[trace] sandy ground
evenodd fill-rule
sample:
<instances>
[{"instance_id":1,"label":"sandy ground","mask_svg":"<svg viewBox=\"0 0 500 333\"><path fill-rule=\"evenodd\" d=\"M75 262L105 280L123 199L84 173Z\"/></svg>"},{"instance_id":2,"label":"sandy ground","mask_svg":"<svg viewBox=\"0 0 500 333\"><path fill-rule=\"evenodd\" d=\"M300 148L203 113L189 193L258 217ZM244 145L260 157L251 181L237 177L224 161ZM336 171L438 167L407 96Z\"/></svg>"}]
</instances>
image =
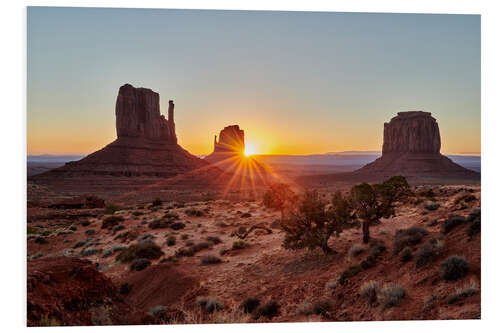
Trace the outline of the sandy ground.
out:
<instances>
[{"instance_id":1,"label":"sandy ground","mask_svg":"<svg viewBox=\"0 0 500 333\"><path fill-rule=\"evenodd\" d=\"M63 256L83 257L95 263L99 271L106 275L118 286L128 282L133 287L125 300L146 312L159 305L186 311L196 311L195 298L201 296L210 296L224 306L225 317L211 317L208 321L218 322L233 321L256 321L249 316L238 312L239 304L248 297L258 297L262 303L274 300L280 305L279 314L268 321L287 321L388 320L480 318L480 234L470 241L463 225L444 236L445 252L429 267L417 269L412 261L403 264L392 252L395 230L416 226L427 229L429 233L416 248L432 236L440 237L441 224L451 215L468 215L473 208L480 207L481 186L433 186L440 207L434 211L425 210L424 203L411 203L399 208L395 217L385 220L371 228L372 237L384 242L387 248L375 266L356 275L344 285L328 289L328 282L337 280L342 271L366 258L366 252L353 259L347 253L354 244L361 244L361 233L359 229L346 230L339 238L331 237L330 246L338 253L328 256L317 250L313 251L304 250L292 251L280 247L285 234L272 222L279 219L279 214L263 207L259 201L247 201L233 202L222 200L199 202L187 202L184 207L173 208L173 203L165 202L159 207L129 205L113 214L125 218L117 231L101 229L102 221L106 216L103 209L75 210L59 210L37 207L28 207L28 225L37 234L28 236L28 260L34 260L38 257ZM153 261L151 266L140 272L131 272L128 264L115 260L119 252L103 259L103 252L117 245L129 246L145 235L161 247L165 255ZM359 287L367 281L376 281L381 286L387 283L398 283L406 288L408 295L399 306L388 309L376 304L371 304L358 295ZM464 278L454 282L446 282L439 276L439 263L450 255L462 255L470 264L470 270ZM190 257L181 257L171 260L179 249L204 241L210 236L220 238L221 243L212 245ZM166 212L177 214L185 227L179 231L168 228L150 229L149 223L164 216ZM271 229L272 233L257 229L244 240L249 246L243 249L231 250L233 243L239 239L234 233L241 227L247 228L262 223ZM474 280L479 292L454 304L448 304L447 297L457 289ZM326 314L306 314L305 308L323 299L331 305ZM467 192L464 188L471 190L476 199L463 207L455 203L455 199ZM222 262L214 265L200 265L201 257L211 255L221 258ZM129 231L137 237L128 240L116 239L116 235ZM204 212L203 216L188 216L186 209L195 209ZM176 245L167 245L167 236L176 236ZM83 255L81 250L95 248L96 254ZM432 294L435 298L430 307L425 304ZM39 244L36 239L42 235L47 244ZM74 247L81 240L87 241L84 246Z\"/></svg>"}]
</instances>

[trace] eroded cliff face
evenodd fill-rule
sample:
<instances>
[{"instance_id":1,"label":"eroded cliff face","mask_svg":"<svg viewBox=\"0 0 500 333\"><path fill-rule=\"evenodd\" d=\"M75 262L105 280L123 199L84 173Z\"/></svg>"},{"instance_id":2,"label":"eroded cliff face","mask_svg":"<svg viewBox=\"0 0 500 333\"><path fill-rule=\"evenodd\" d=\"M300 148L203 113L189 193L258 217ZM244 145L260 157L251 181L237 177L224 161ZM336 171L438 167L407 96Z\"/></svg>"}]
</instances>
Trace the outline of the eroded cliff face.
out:
<instances>
[{"instance_id":1,"label":"eroded cliff face","mask_svg":"<svg viewBox=\"0 0 500 333\"><path fill-rule=\"evenodd\" d=\"M399 112L397 116L392 118L390 122L384 124L384 133L383 154L392 153L439 153L441 146L439 127L436 121L429 112L415 111Z\"/></svg>"},{"instance_id":2,"label":"eroded cliff face","mask_svg":"<svg viewBox=\"0 0 500 333\"><path fill-rule=\"evenodd\" d=\"M171 143L177 143L177 138L175 132L175 126L173 118L173 112L174 106L173 101L169 101L169 119L167 119L160 113L159 98L159 94L147 88L136 88L129 84L124 84L120 89L117 97L115 110L116 120L116 129L118 138L127 137L138 137L153 140L160 140Z\"/></svg>"}]
</instances>

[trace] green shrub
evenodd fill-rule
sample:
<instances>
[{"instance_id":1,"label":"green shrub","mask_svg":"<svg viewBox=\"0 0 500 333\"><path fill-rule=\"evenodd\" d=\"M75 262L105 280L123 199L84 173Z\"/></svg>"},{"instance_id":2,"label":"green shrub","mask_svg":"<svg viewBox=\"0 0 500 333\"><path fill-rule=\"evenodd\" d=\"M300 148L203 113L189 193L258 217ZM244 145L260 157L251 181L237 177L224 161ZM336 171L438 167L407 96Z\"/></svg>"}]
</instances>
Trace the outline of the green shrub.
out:
<instances>
[{"instance_id":1,"label":"green shrub","mask_svg":"<svg viewBox=\"0 0 500 333\"><path fill-rule=\"evenodd\" d=\"M380 240L376 239L373 239L370 241L369 256L374 256L372 257L378 258L387 248L384 242Z\"/></svg>"},{"instance_id":2,"label":"green shrub","mask_svg":"<svg viewBox=\"0 0 500 333\"><path fill-rule=\"evenodd\" d=\"M466 221L465 217L456 215L454 216L450 216L445 222L442 226L442 233L446 234L448 233L456 227L466 222Z\"/></svg>"},{"instance_id":3,"label":"green shrub","mask_svg":"<svg viewBox=\"0 0 500 333\"><path fill-rule=\"evenodd\" d=\"M196 216L198 217L203 216L205 215L203 211L201 210L196 209L192 208L189 208L184 211L186 215L191 216Z\"/></svg>"},{"instance_id":4,"label":"green shrub","mask_svg":"<svg viewBox=\"0 0 500 333\"><path fill-rule=\"evenodd\" d=\"M157 259L164 254L159 246L152 242L138 242L138 243L130 246L119 254L116 259L122 262L129 262L135 259Z\"/></svg>"},{"instance_id":5,"label":"green shrub","mask_svg":"<svg viewBox=\"0 0 500 333\"><path fill-rule=\"evenodd\" d=\"M47 244L48 242L46 238L44 237L36 237L34 241L35 243L40 244Z\"/></svg>"},{"instance_id":6,"label":"green shrub","mask_svg":"<svg viewBox=\"0 0 500 333\"><path fill-rule=\"evenodd\" d=\"M253 297L249 297L243 301L240 307L241 307L244 313L251 313L256 309L257 309L260 304L260 300L257 298Z\"/></svg>"},{"instance_id":7,"label":"green shrub","mask_svg":"<svg viewBox=\"0 0 500 333\"><path fill-rule=\"evenodd\" d=\"M366 250L366 249L363 245L359 244L355 244L349 249L348 253L351 258L357 257L358 256Z\"/></svg>"},{"instance_id":8,"label":"green shrub","mask_svg":"<svg viewBox=\"0 0 500 333\"><path fill-rule=\"evenodd\" d=\"M457 280L465 276L469 269L469 265L467 261L463 257L455 256L450 256L443 261L440 265L441 273L444 279L451 281Z\"/></svg>"},{"instance_id":9,"label":"green shrub","mask_svg":"<svg viewBox=\"0 0 500 333\"><path fill-rule=\"evenodd\" d=\"M87 240L84 240L76 242L73 246L74 249L80 247L84 246L87 242Z\"/></svg>"},{"instance_id":10,"label":"green shrub","mask_svg":"<svg viewBox=\"0 0 500 333\"><path fill-rule=\"evenodd\" d=\"M94 247L89 247L87 248L82 250L80 253L82 256L88 256L93 255L101 251Z\"/></svg>"},{"instance_id":11,"label":"green shrub","mask_svg":"<svg viewBox=\"0 0 500 333\"><path fill-rule=\"evenodd\" d=\"M179 257L183 257L184 256L189 257L194 256L195 252L192 248L193 247L185 247L187 248L182 248L178 249L175 253L175 256Z\"/></svg>"},{"instance_id":12,"label":"green shrub","mask_svg":"<svg viewBox=\"0 0 500 333\"><path fill-rule=\"evenodd\" d=\"M467 221L471 223L470 224L467 230L467 234L470 240L474 235L475 235L481 232L481 210L479 209L474 209L470 214L467 219Z\"/></svg>"},{"instance_id":13,"label":"green shrub","mask_svg":"<svg viewBox=\"0 0 500 333\"><path fill-rule=\"evenodd\" d=\"M271 301L257 308L255 312L254 318L265 317L268 319L270 319L275 316L279 313L280 306L279 305L276 301Z\"/></svg>"},{"instance_id":14,"label":"green shrub","mask_svg":"<svg viewBox=\"0 0 500 333\"><path fill-rule=\"evenodd\" d=\"M118 216L113 215L106 217L102 222L101 229L110 229L115 226L124 221L124 219L122 216Z\"/></svg>"},{"instance_id":15,"label":"green shrub","mask_svg":"<svg viewBox=\"0 0 500 333\"><path fill-rule=\"evenodd\" d=\"M411 248L407 246L402 250L400 254L400 258L401 262L407 262L411 260L413 255Z\"/></svg>"},{"instance_id":16,"label":"green shrub","mask_svg":"<svg viewBox=\"0 0 500 333\"><path fill-rule=\"evenodd\" d=\"M360 287L359 292L358 292L360 296L366 299L371 303L375 303L377 300L377 295L379 287L377 282L373 281L369 281L365 283Z\"/></svg>"},{"instance_id":17,"label":"green shrub","mask_svg":"<svg viewBox=\"0 0 500 333\"><path fill-rule=\"evenodd\" d=\"M150 309L149 313L154 317L156 318L164 321L167 320L167 309L165 306L161 305L160 305Z\"/></svg>"},{"instance_id":18,"label":"green shrub","mask_svg":"<svg viewBox=\"0 0 500 333\"><path fill-rule=\"evenodd\" d=\"M476 282L472 279L469 283L457 289L453 293L448 296L447 300L448 304L453 304L460 300L473 296L475 294L479 291Z\"/></svg>"},{"instance_id":19,"label":"green shrub","mask_svg":"<svg viewBox=\"0 0 500 333\"><path fill-rule=\"evenodd\" d=\"M432 189L427 189L429 190L422 190L417 193L418 196L425 197L431 199L433 199L435 196L435 194Z\"/></svg>"},{"instance_id":20,"label":"green shrub","mask_svg":"<svg viewBox=\"0 0 500 333\"><path fill-rule=\"evenodd\" d=\"M431 295L425 298L424 303L423 309L424 311L428 309L432 308L435 306L438 299L436 295L432 294Z\"/></svg>"},{"instance_id":21,"label":"green shrub","mask_svg":"<svg viewBox=\"0 0 500 333\"><path fill-rule=\"evenodd\" d=\"M172 224L171 223L170 228L173 230L178 230L183 229L185 228L185 224L181 222L177 222Z\"/></svg>"},{"instance_id":22,"label":"green shrub","mask_svg":"<svg viewBox=\"0 0 500 333\"><path fill-rule=\"evenodd\" d=\"M393 254L395 255L399 253L402 249L408 246L413 246L419 243L423 237L428 234L428 230L418 227L412 227L407 229L397 230L395 236L393 247Z\"/></svg>"},{"instance_id":23,"label":"green shrub","mask_svg":"<svg viewBox=\"0 0 500 333\"><path fill-rule=\"evenodd\" d=\"M244 241L240 240L236 240L238 241L234 241L232 246L232 250L236 250L243 249L249 246L249 244Z\"/></svg>"},{"instance_id":24,"label":"green shrub","mask_svg":"<svg viewBox=\"0 0 500 333\"><path fill-rule=\"evenodd\" d=\"M30 260L34 260L40 258L44 256L44 253L40 251L40 252L35 253L35 254L30 257Z\"/></svg>"},{"instance_id":25,"label":"green shrub","mask_svg":"<svg viewBox=\"0 0 500 333\"><path fill-rule=\"evenodd\" d=\"M176 243L176 237L174 235L170 235L167 239L167 246L174 246Z\"/></svg>"},{"instance_id":26,"label":"green shrub","mask_svg":"<svg viewBox=\"0 0 500 333\"><path fill-rule=\"evenodd\" d=\"M440 206L440 204L435 202L429 201L428 201L424 204L424 208L430 211L432 211L437 210Z\"/></svg>"},{"instance_id":27,"label":"green shrub","mask_svg":"<svg viewBox=\"0 0 500 333\"><path fill-rule=\"evenodd\" d=\"M331 309L332 311L332 306L330 302L326 300L319 300L313 304L313 308L312 309L313 313L317 315L321 315L326 317L329 316Z\"/></svg>"},{"instance_id":28,"label":"green shrub","mask_svg":"<svg viewBox=\"0 0 500 333\"><path fill-rule=\"evenodd\" d=\"M205 242L199 242L192 246L192 249L196 252L198 252L202 250L210 248L211 244L212 243L207 242L203 241Z\"/></svg>"},{"instance_id":29,"label":"green shrub","mask_svg":"<svg viewBox=\"0 0 500 333\"><path fill-rule=\"evenodd\" d=\"M403 299L407 296L407 292L405 288L397 284L390 283L390 284L385 284L380 293L381 297L381 302L384 309L392 307L399 306Z\"/></svg>"},{"instance_id":30,"label":"green shrub","mask_svg":"<svg viewBox=\"0 0 500 333\"><path fill-rule=\"evenodd\" d=\"M121 251L127 248L126 246L122 245L115 245L105 250L102 256L104 258L108 257L119 251Z\"/></svg>"},{"instance_id":31,"label":"green shrub","mask_svg":"<svg viewBox=\"0 0 500 333\"><path fill-rule=\"evenodd\" d=\"M151 261L147 259L143 258L140 258L132 260L130 267L130 270L133 270L140 271L144 269L150 265L151 263Z\"/></svg>"},{"instance_id":32,"label":"green shrub","mask_svg":"<svg viewBox=\"0 0 500 333\"><path fill-rule=\"evenodd\" d=\"M477 200L477 199L474 195L467 193L462 195L455 200L455 204L456 204L463 203L461 202L468 203Z\"/></svg>"},{"instance_id":33,"label":"green shrub","mask_svg":"<svg viewBox=\"0 0 500 333\"><path fill-rule=\"evenodd\" d=\"M168 219L173 220L179 219L179 215L175 212L171 211L169 211L164 214L164 218Z\"/></svg>"},{"instance_id":34,"label":"green shrub","mask_svg":"<svg viewBox=\"0 0 500 333\"><path fill-rule=\"evenodd\" d=\"M196 304L201 307L205 309L208 313L212 313L215 311L219 311L223 309L223 307L216 299L209 297L203 296L196 298Z\"/></svg>"},{"instance_id":35,"label":"green shrub","mask_svg":"<svg viewBox=\"0 0 500 333\"><path fill-rule=\"evenodd\" d=\"M222 242L220 238L216 236L207 236L206 239L208 242L212 242L214 244L218 244Z\"/></svg>"},{"instance_id":36,"label":"green shrub","mask_svg":"<svg viewBox=\"0 0 500 333\"><path fill-rule=\"evenodd\" d=\"M166 228L172 225L172 222L169 221L165 219L161 218L162 219L158 219L154 220L148 224L149 228L153 229Z\"/></svg>"},{"instance_id":37,"label":"green shrub","mask_svg":"<svg viewBox=\"0 0 500 333\"><path fill-rule=\"evenodd\" d=\"M430 263L435 261L444 251L444 241L436 238L431 238L418 249L415 254L415 264L416 268L420 268L425 266Z\"/></svg>"},{"instance_id":38,"label":"green shrub","mask_svg":"<svg viewBox=\"0 0 500 333\"><path fill-rule=\"evenodd\" d=\"M334 293L337 287L338 281L339 280L334 278L327 281L327 283L325 285L325 289L329 291L332 295Z\"/></svg>"},{"instance_id":39,"label":"green shrub","mask_svg":"<svg viewBox=\"0 0 500 333\"><path fill-rule=\"evenodd\" d=\"M219 258L215 256L211 255L203 255L201 259L201 264L203 265L207 265L218 264L222 262L223 261Z\"/></svg>"},{"instance_id":40,"label":"green shrub","mask_svg":"<svg viewBox=\"0 0 500 333\"><path fill-rule=\"evenodd\" d=\"M163 202L162 201L160 198L155 198L152 203L153 208L154 207L161 206Z\"/></svg>"},{"instance_id":41,"label":"green shrub","mask_svg":"<svg viewBox=\"0 0 500 333\"><path fill-rule=\"evenodd\" d=\"M352 265L342 272L338 280L339 284L344 285L349 278L353 277L362 271L362 267L359 265Z\"/></svg>"},{"instance_id":42,"label":"green shrub","mask_svg":"<svg viewBox=\"0 0 500 333\"><path fill-rule=\"evenodd\" d=\"M125 283L120 285L119 293L123 295L129 294L131 289L131 285L129 283Z\"/></svg>"},{"instance_id":43,"label":"green shrub","mask_svg":"<svg viewBox=\"0 0 500 333\"><path fill-rule=\"evenodd\" d=\"M113 214L117 211L121 210L121 208L117 206L113 205L107 205L105 208L105 212L103 213L108 214Z\"/></svg>"}]
</instances>

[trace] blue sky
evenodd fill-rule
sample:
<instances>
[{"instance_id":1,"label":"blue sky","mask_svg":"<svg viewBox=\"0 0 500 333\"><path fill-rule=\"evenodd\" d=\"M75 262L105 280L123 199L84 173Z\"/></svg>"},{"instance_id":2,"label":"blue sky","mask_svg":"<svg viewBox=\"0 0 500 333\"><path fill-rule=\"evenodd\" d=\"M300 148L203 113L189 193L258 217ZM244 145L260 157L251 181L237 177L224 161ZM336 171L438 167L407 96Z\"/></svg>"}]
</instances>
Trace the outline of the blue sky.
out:
<instances>
[{"instance_id":1,"label":"blue sky","mask_svg":"<svg viewBox=\"0 0 500 333\"><path fill-rule=\"evenodd\" d=\"M169 99L174 99L176 106L176 126L179 143L194 154L210 153L214 135L229 124L238 124L244 129L248 143L259 153L279 153L302 154L349 150L381 150L383 124L401 110L422 110L431 112L440 125L443 153L480 152L480 15L388 14L189 10L28 7L28 88L27 141L29 154L87 154L104 146L116 137L114 126L114 105L119 87L125 83L150 88L160 93L161 111L166 114Z\"/></svg>"}]
</instances>

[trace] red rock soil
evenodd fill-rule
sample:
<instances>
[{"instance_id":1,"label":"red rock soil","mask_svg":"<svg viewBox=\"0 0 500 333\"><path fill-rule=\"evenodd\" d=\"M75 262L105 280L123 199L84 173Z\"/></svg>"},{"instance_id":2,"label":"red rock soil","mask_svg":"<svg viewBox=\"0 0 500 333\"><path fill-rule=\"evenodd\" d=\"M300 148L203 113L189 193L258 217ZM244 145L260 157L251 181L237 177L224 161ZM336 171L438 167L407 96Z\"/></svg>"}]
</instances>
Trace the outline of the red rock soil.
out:
<instances>
[{"instance_id":1,"label":"red rock soil","mask_svg":"<svg viewBox=\"0 0 500 333\"><path fill-rule=\"evenodd\" d=\"M103 210L56 211L37 207L28 209L29 226L39 228L38 233L45 232L48 244L36 244L36 236L28 239L28 258L42 251L42 259L30 259L28 267L28 276L33 276L37 263L52 257L81 257L80 250L85 247L72 248L76 242L90 238L89 244L100 252L83 258L97 264L103 279L110 279L116 287L128 282L132 291L122 299L127 306L145 312L160 304L186 314L175 322L237 322L256 321L249 316L241 314L237 307L248 297L257 297L263 302L274 300L280 304L280 313L268 321L276 322L289 321L411 320L421 319L465 319L480 318L480 233L470 240L463 224L444 236L445 252L427 268L416 269L413 261L403 263L392 252L395 231L413 226L424 227L430 232L415 248L431 237L439 236L442 223L452 214L467 216L473 208L480 207L481 186L469 186L478 200L467 203L466 208L455 205L455 199L467 192L458 186L433 186L440 207L434 211L425 210L423 203L406 205L398 209L396 217L385 220L371 228L372 237L384 242L388 248L373 267L361 272L333 291L326 288L328 281L335 280L345 268L364 259L367 251L354 260L346 253L355 244L361 244L361 232L357 229L345 231L339 238L332 238L330 245L338 254L325 256L319 251L291 251L281 248L283 232L275 227L270 235L261 230L253 231L245 240L251 246L240 250L230 250L234 241L239 239L232 234L241 226L247 227L263 222L268 226L279 217L277 213L266 209L258 202L231 202L222 200L189 203L183 208L169 209L178 213L186 228L176 231L169 229L150 229L147 223L163 216L169 204L165 203L158 208L131 206L114 213L126 219L121 224L126 228L117 232L101 229ZM136 240L119 241L113 238L119 233L133 230L137 236L152 235L153 241L162 248L164 255L143 271L131 272L128 264L115 261L118 253L106 258L102 257L103 251L117 244L127 245L134 244ZM408 295L399 306L387 309L378 304L372 305L357 294L361 285L370 280L377 281L381 287L387 283L398 283L407 289ZM461 255L470 263L470 269L465 277L455 282L445 282L439 275L439 263L450 255ZM192 257L180 257L177 262L164 261L189 241L196 243L204 241L207 236L217 236L223 241L197 253ZM195 302L196 296L211 296L224 305L224 310L215 315L199 319ZM472 281L476 282L479 293L449 305L446 298L458 288ZM325 299L333 306L325 316L301 314L301 308L306 303ZM201 257L209 254L220 257L223 263L212 265L200 265ZM185 211L188 207L206 211L205 215L200 217L187 216ZM33 296L45 300L45 294L35 288L28 295L28 303ZM166 245L167 235L176 235L176 246ZM424 300L435 294L436 300L432 306L424 307ZM78 315L69 324L89 324ZM43 304L60 301L54 294ZM96 234L88 236L84 233L92 228ZM90 225L83 227L80 221L89 221ZM225 255L220 254L221 249L230 249ZM250 217L243 218L242 213L250 213ZM70 225L76 226L76 230L69 230Z\"/></svg>"}]
</instances>

